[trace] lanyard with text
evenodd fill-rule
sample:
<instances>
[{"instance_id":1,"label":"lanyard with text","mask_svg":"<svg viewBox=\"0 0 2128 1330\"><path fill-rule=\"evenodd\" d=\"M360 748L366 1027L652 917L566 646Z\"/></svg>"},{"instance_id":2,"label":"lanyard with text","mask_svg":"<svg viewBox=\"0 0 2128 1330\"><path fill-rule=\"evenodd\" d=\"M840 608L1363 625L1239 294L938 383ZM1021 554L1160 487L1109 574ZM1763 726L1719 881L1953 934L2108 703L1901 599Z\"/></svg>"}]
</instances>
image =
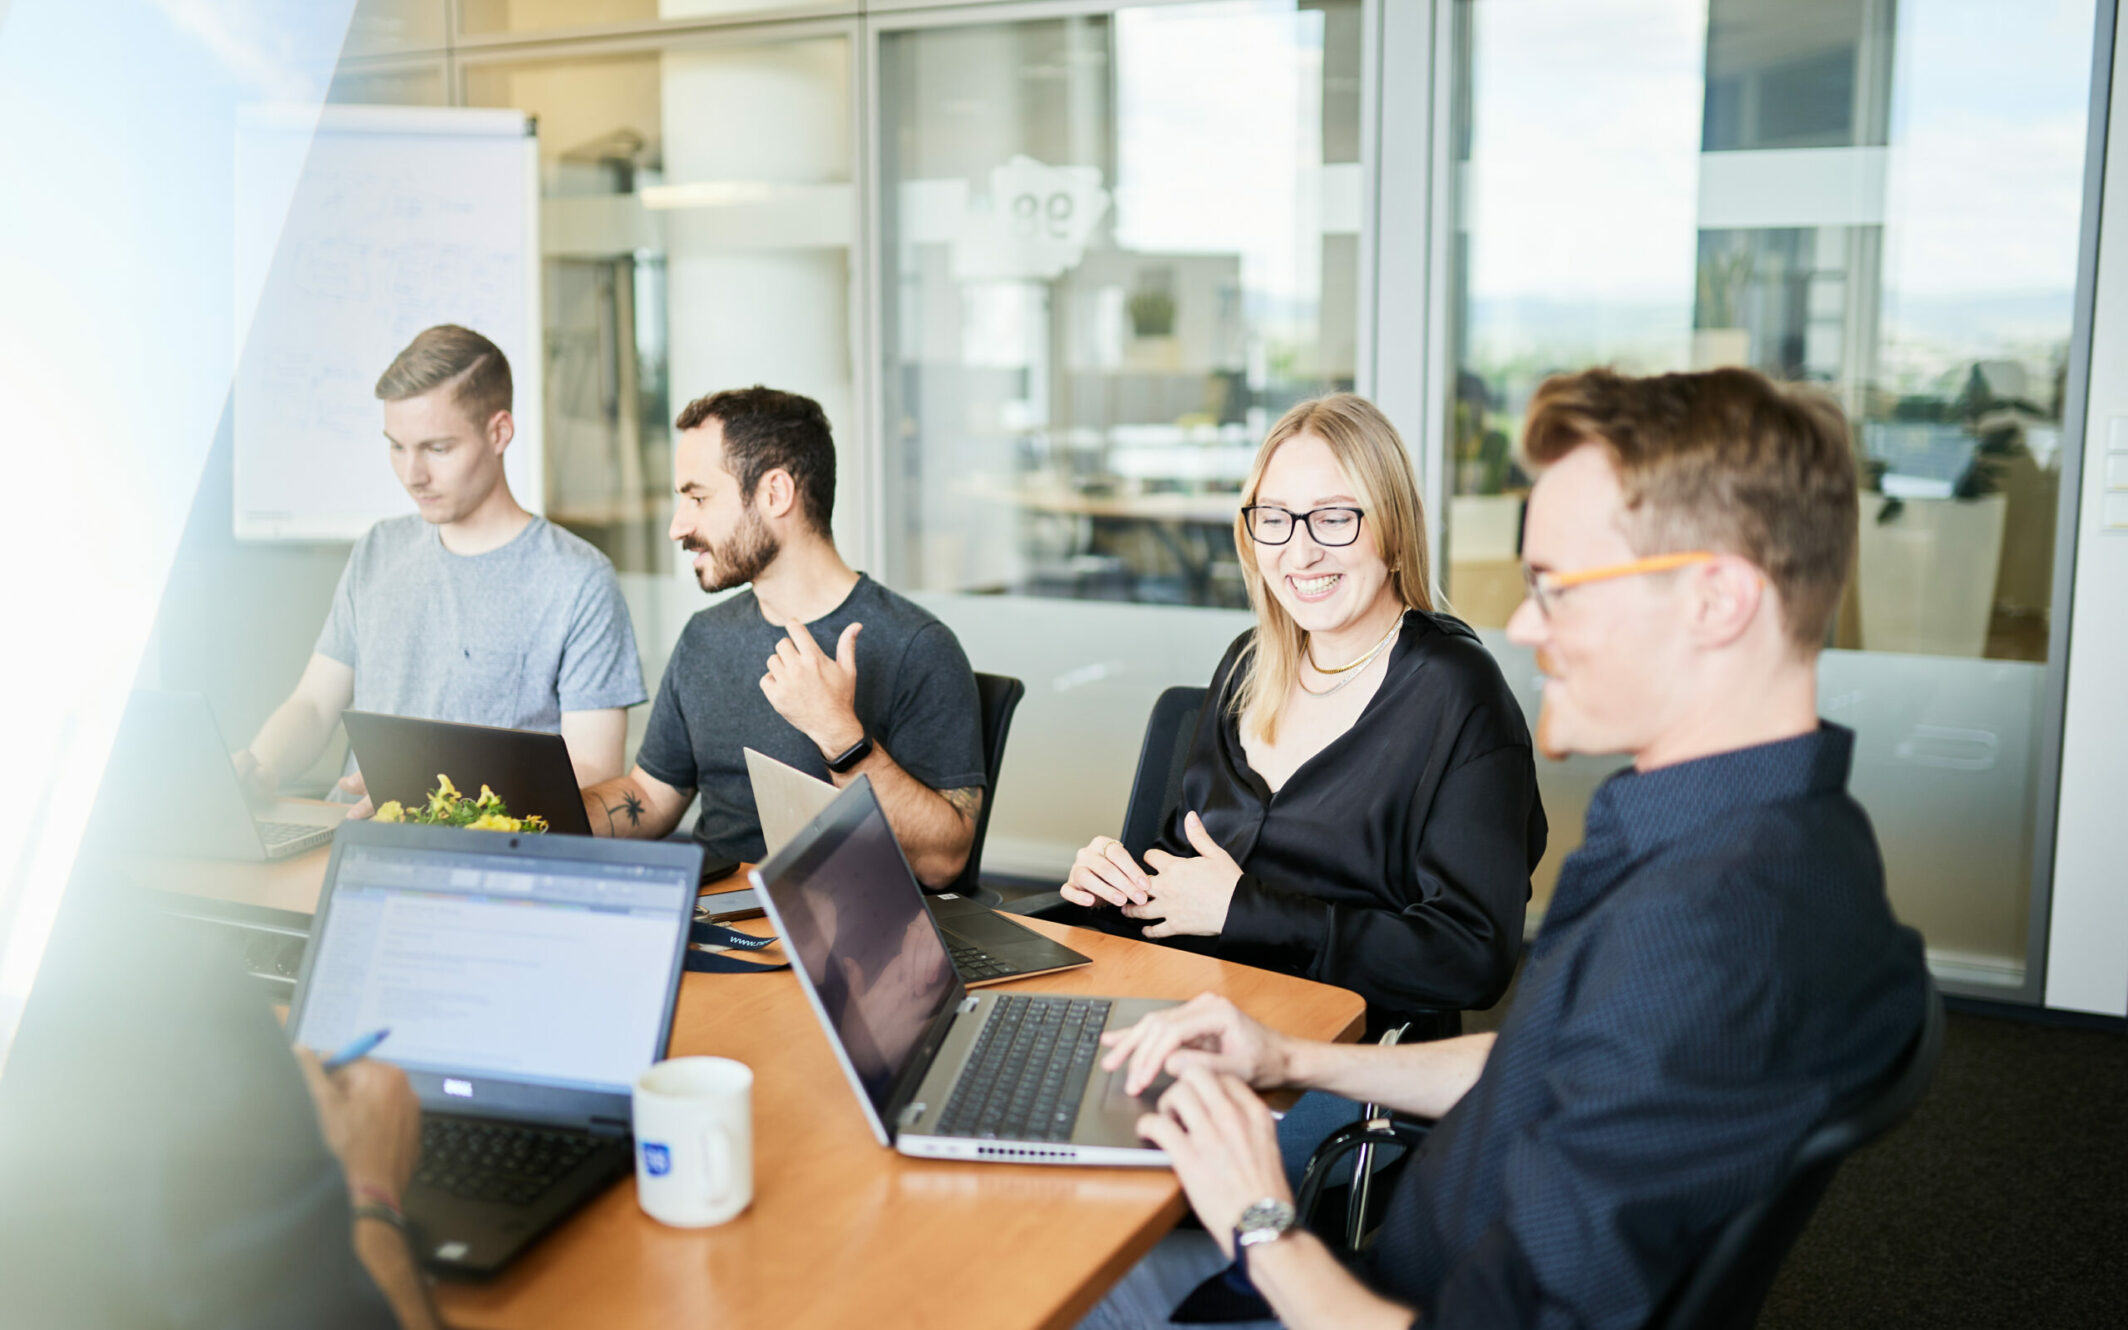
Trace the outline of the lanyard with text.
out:
<instances>
[{"instance_id":1,"label":"lanyard with text","mask_svg":"<svg viewBox=\"0 0 2128 1330\"><path fill-rule=\"evenodd\" d=\"M758 951L777 942L778 938L749 935L711 922L696 922L691 925L689 943L684 966L688 971L711 973L763 973L789 969L788 964L767 964L727 954L727 950Z\"/></svg>"}]
</instances>

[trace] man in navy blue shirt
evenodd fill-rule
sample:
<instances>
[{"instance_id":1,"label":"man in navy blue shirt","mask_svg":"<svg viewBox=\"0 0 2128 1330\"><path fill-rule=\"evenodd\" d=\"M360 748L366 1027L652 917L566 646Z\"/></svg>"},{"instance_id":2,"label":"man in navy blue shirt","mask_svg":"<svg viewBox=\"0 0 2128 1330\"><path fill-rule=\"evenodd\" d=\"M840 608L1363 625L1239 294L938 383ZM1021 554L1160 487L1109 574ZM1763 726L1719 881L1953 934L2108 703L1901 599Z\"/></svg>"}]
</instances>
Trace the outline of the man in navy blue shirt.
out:
<instances>
[{"instance_id":1,"label":"man in navy blue shirt","mask_svg":"<svg viewBox=\"0 0 2128 1330\"><path fill-rule=\"evenodd\" d=\"M1110 1038L1134 1089L1164 1068L1179 1078L1140 1129L1169 1152L1198 1215L1288 1326L1636 1327L1646 1322L1730 1214L1765 1189L1811 1125L1887 1071L1920 1027L1926 978L1919 937L1892 920L1870 822L1846 790L1853 735L1816 717L1816 663L1855 551L1858 500L1846 422L1832 402L1741 369L1637 379L1599 370L1548 381L1531 402L1523 451L1542 472L1529 502L1524 549L1529 595L1509 624L1510 639L1534 648L1546 681L1537 738L1546 753L1628 753L1634 764L1605 783L1589 806L1584 845L1566 862L1508 1018L1499 1033L1390 1049L1291 1040L1208 995ZM1313 1087L1441 1120L1398 1182L1379 1239L1353 1271L1292 1222L1271 1119L1252 1088Z\"/></svg>"}]
</instances>

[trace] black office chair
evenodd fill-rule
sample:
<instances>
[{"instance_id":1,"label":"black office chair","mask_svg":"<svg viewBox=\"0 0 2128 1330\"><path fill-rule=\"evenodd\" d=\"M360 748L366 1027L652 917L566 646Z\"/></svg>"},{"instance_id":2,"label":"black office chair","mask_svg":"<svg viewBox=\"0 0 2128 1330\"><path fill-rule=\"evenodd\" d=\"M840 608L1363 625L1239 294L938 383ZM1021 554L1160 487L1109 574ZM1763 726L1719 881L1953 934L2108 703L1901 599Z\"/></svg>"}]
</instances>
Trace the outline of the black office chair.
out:
<instances>
[{"instance_id":1,"label":"black office chair","mask_svg":"<svg viewBox=\"0 0 2128 1330\"><path fill-rule=\"evenodd\" d=\"M1829 1116L1804 1137L1769 1191L1725 1220L1704 1254L1663 1302L1645 1330L1751 1330L1784 1257L1800 1235L1845 1157L1887 1133L1910 1114L1925 1092L1941 1053L1944 1037L1944 1009L1932 982L1927 991L1923 1025L1903 1055L1875 1086ZM1358 1251L1373 1239L1375 1216L1337 1229L1326 1180L1339 1158L1364 1146L1404 1146L1406 1159L1425 1140L1431 1121L1387 1115L1352 1123L1331 1134L1311 1156L1295 1206L1303 1222L1320 1235ZM1389 1192L1377 1174L1377 1192Z\"/></svg>"},{"instance_id":2,"label":"black office chair","mask_svg":"<svg viewBox=\"0 0 2128 1330\"><path fill-rule=\"evenodd\" d=\"M1179 804L1189 748L1209 690L1199 686L1178 686L1165 689L1155 701L1148 723L1119 839L1133 858L1142 861L1147 851L1153 846Z\"/></svg>"},{"instance_id":3,"label":"black office chair","mask_svg":"<svg viewBox=\"0 0 2128 1330\"><path fill-rule=\"evenodd\" d=\"M1190 744L1208 692L1201 686L1175 686L1162 691L1152 708L1118 840L1133 857L1141 862L1180 802L1182 780ZM1008 912L1032 917L1069 916L1076 908L1055 891L1023 897L1003 906Z\"/></svg>"},{"instance_id":4,"label":"black office chair","mask_svg":"<svg viewBox=\"0 0 2128 1330\"><path fill-rule=\"evenodd\" d=\"M995 801L1001 767L1012 718L1026 691L1024 683L1014 677L975 673L987 785L976 819L975 831L966 864L954 883L942 890L955 892L996 908L1003 902L997 891L980 887L981 858Z\"/></svg>"},{"instance_id":5,"label":"black office chair","mask_svg":"<svg viewBox=\"0 0 2128 1330\"><path fill-rule=\"evenodd\" d=\"M1813 1129L1799 1145L1772 1191L1728 1219L1699 1263L1668 1298L1648 1330L1751 1330L1781 1263L1801 1233L1846 1156L1886 1134L1912 1112L1928 1086L1943 1047L1945 1014L1932 982L1927 989L1923 1026L1902 1058L1872 1090Z\"/></svg>"}]
</instances>

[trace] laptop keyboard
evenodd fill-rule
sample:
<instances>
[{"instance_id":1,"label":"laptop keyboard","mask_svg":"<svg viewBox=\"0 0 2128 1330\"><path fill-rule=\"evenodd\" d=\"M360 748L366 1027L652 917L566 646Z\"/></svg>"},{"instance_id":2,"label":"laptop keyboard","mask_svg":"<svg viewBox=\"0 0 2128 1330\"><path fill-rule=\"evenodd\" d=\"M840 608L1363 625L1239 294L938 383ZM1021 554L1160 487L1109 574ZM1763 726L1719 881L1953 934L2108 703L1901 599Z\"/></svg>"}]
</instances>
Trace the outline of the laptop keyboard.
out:
<instances>
[{"instance_id":1,"label":"laptop keyboard","mask_svg":"<svg viewBox=\"0 0 2128 1330\"><path fill-rule=\"evenodd\" d=\"M587 1135L512 1124L424 1116L420 1156L413 1180L465 1199L527 1207L598 1148L600 1140Z\"/></svg>"},{"instance_id":2,"label":"laptop keyboard","mask_svg":"<svg viewBox=\"0 0 2128 1330\"><path fill-rule=\"evenodd\" d=\"M978 1037L936 1130L943 1136L1059 1142L1071 1138L1083 1092L1100 1051L1099 1036L1107 1020L1111 1004L1104 999L1006 995L998 998Z\"/></svg>"},{"instance_id":3,"label":"laptop keyboard","mask_svg":"<svg viewBox=\"0 0 2128 1330\"><path fill-rule=\"evenodd\" d=\"M310 824L261 820L256 823L262 843L269 853L308 841L322 843L331 838L331 828Z\"/></svg>"},{"instance_id":4,"label":"laptop keyboard","mask_svg":"<svg viewBox=\"0 0 2128 1330\"><path fill-rule=\"evenodd\" d=\"M952 964L964 982L973 983L1006 976L1016 973L1016 968L996 959L977 946L948 937L947 944Z\"/></svg>"}]
</instances>

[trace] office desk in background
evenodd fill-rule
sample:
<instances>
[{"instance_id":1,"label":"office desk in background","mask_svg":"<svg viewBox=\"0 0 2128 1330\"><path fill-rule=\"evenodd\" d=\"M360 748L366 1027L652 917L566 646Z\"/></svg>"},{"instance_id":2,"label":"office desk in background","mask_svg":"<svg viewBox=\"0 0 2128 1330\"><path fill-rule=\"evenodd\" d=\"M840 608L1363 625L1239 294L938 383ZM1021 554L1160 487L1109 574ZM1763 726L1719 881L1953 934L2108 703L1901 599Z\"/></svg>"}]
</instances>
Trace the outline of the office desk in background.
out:
<instances>
[{"instance_id":1,"label":"office desk in background","mask_svg":"<svg viewBox=\"0 0 2128 1330\"><path fill-rule=\"evenodd\" d=\"M754 1068L755 1201L738 1220L707 1230L667 1229L640 1212L631 1178L610 1189L489 1284L438 1283L436 1298L448 1323L461 1327L800 1327L894 1326L978 1330L1058 1330L1073 1325L1185 1212L1181 1190L1169 1171L971 1164L907 1159L877 1145L792 973L684 975L670 1053L732 1057ZM1014 991L1185 998L1217 991L1276 1028L1313 1038L1355 1040L1363 1027L1363 1003L1348 991L1140 942L1029 919L1031 925L1094 958L1093 966L1007 985ZM162 889L306 913L313 909L330 849L323 849L275 865L163 860L156 871ZM765 918L739 925L765 934ZM710 889L737 889L736 876Z\"/></svg>"}]
</instances>

